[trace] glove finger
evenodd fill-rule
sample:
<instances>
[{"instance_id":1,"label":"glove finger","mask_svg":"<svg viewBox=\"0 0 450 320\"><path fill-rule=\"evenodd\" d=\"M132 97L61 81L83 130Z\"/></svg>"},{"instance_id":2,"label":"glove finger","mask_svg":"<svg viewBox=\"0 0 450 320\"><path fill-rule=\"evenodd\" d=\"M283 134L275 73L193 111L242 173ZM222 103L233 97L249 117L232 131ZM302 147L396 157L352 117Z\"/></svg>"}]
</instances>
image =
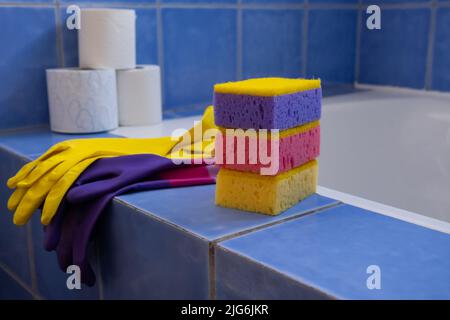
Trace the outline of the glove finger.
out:
<instances>
[{"instance_id":1,"label":"glove finger","mask_svg":"<svg viewBox=\"0 0 450 320\"><path fill-rule=\"evenodd\" d=\"M13 188L17 187L17 183L22 180L28 175L30 171L32 171L39 162L35 160L24 165L16 174L16 175L8 179L7 184L8 188Z\"/></svg>"},{"instance_id":2,"label":"glove finger","mask_svg":"<svg viewBox=\"0 0 450 320\"><path fill-rule=\"evenodd\" d=\"M40 207L45 197L50 189L54 183L50 182L47 174L30 188L27 191L20 202L15 211L13 220L14 224L18 225L22 225L26 223L30 218L33 213Z\"/></svg>"},{"instance_id":3,"label":"glove finger","mask_svg":"<svg viewBox=\"0 0 450 320\"><path fill-rule=\"evenodd\" d=\"M106 151L100 150L102 151L98 151L87 153L77 153L76 157L72 157L66 161L62 163L56 168L51 173L49 177L50 180L56 182L67 172L76 165L84 160L91 158L99 158L117 156L123 154L123 152L110 151Z\"/></svg>"},{"instance_id":4,"label":"glove finger","mask_svg":"<svg viewBox=\"0 0 450 320\"><path fill-rule=\"evenodd\" d=\"M14 191L11 195L8 200L7 206L8 210L12 211L14 212L19 204L23 197L26 193L28 189L29 188L18 188L14 190Z\"/></svg>"},{"instance_id":5,"label":"glove finger","mask_svg":"<svg viewBox=\"0 0 450 320\"><path fill-rule=\"evenodd\" d=\"M49 225L44 227L44 239L43 244L46 251L51 251L56 250L60 240L61 236L61 232L63 220L65 213L66 206L62 203L59 208L57 212Z\"/></svg>"},{"instance_id":6,"label":"glove finger","mask_svg":"<svg viewBox=\"0 0 450 320\"><path fill-rule=\"evenodd\" d=\"M89 265L88 260L88 251L90 242L97 222L106 207L115 194L111 193L100 198L100 199L81 205L77 206L79 211L83 213L83 217L73 235L73 262L80 266Z\"/></svg>"},{"instance_id":7,"label":"glove finger","mask_svg":"<svg viewBox=\"0 0 450 320\"><path fill-rule=\"evenodd\" d=\"M50 171L52 170L61 163L63 162L63 158L59 157L55 157L47 160L39 164L22 180L17 183L18 188L19 187L27 187L29 188Z\"/></svg>"},{"instance_id":8,"label":"glove finger","mask_svg":"<svg viewBox=\"0 0 450 320\"><path fill-rule=\"evenodd\" d=\"M58 261L60 267L63 272L66 272L68 266L73 265L72 253L73 251L73 238L79 218L78 216L81 212L77 211L75 207L68 206L64 213L64 216L62 217L61 230L61 235L56 249Z\"/></svg>"},{"instance_id":9,"label":"glove finger","mask_svg":"<svg viewBox=\"0 0 450 320\"><path fill-rule=\"evenodd\" d=\"M60 142L56 144L51 147L43 154L38 158L35 160L40 161L44 161L52 157L53 157L62 152L65 151L70 148L70 145L67 143L71 140L67 140L67 141Z\"/></svg>"},{"instance_id":10,"label":"glove finger","mask_svg":"<svg viewBox=\"0 0 450 320\"><path fill-rule=\"evenodd\" d=\"M86 264L80 265L81 278L81 282L85 284L90 287L94 286L96 282L96 277L94 272L89 262L87 261L84 263Z\"/></svg>"},{"instance_id":11,"label":"glove finger","mask_svg":"<svg viewBox=\"0 0 450 320\"><path fill-rule=\"evenodd\" d=\"M51 157L62 151L67 150L68 146L61 143L53 146L46 152L37 159L28 163L21 168L16 174L16 175L8 179L7 186L10 188L15 188L18 182L24 179L35 167Z\"/></svg>"},{"instance_id":12,"label":"glove finger","mask_svg":"<svg viewBox=\"0 0 450 320\"><path fill-rule=\"evenodd\" d=\"M203 133L207 130L213 128L217 128L217 126L215 124L214 115L214 111L213 106L208 106L205 110L201 120Z\"/></svg>"},{"instance_id":13,"label":"glove finger","mask_svg":"<svg viewBox=\"0 0 450 320\"><path fill-rule=\"evenodd\" d=\"M56 184L52 187L47 196L45 200L44 206L42 211L41 224L48 225L54 216L58 209L58 208L66 193L73 184L84 170L101 157L94 157L82 161L69 170L62 178L58 180Z\"/></svg>"},{"instance_id":14,"label":"glove finger","mask_svg":"<svg viewBox=\"0 0 450 320\"><path fill-rule=\"evenodd\" d=\"M65 273L68 267L69 266L73 264L71 254L71 247L67 247L65 243L65 245L61 245L61 240L56 249L58 263L60 268ZM64 233L61 234L64 235Z\"/></svg>"}]
</instances>

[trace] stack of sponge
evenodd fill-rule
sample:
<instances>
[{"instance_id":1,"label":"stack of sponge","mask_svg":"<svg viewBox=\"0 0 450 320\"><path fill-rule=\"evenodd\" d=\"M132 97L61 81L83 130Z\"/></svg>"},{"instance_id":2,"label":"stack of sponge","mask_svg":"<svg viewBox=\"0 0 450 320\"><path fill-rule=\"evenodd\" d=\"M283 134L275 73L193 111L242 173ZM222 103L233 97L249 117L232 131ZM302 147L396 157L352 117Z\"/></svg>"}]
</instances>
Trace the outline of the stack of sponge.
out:
<instances>
[{"instance_id":1,"label":"stack of sponge","mask_svg":"<svg viewBox=\"0 0 450 320\"><path fill-rule=\"evenodd\" d=\"M321 100L322 96L320 80L273 78L260 78L214 85L214 102L215 122L221 133L216 139L216 162L222 165L216 180L216 205L272 215L279 214L315 192L317 181L318 165L316 159L320 150L320 132Z\"/></svg>"}]
</instances>

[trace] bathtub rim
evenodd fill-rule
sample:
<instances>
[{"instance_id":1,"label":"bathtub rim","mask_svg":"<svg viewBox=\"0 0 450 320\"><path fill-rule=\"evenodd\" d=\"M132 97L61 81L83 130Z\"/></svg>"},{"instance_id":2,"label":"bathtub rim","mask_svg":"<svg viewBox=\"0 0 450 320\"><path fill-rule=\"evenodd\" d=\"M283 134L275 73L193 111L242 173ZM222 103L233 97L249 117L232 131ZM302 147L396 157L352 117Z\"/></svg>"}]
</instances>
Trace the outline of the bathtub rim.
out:
<instances>
[{"instance_id":1,"label":"bathtub rim","mask_svg":"<svg viewBox=\"0 0 450 320\"><path fill-rule=\"evenodd\" d=\"M450 235L450 223L437 219L426 216L410 211L391 206L378 202L370 200L357 196L356 196L318 185L317 188L316 193L320 195L338 200L344 203L358 207L387 216L420 226Z\"/></svg>"}]
</instances>

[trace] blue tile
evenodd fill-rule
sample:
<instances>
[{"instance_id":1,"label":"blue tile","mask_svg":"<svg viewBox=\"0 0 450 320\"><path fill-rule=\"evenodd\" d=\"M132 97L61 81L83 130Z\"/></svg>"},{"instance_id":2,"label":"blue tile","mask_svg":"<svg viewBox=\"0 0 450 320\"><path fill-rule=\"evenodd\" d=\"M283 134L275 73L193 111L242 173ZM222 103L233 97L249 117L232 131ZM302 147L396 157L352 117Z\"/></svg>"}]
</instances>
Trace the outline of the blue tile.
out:
<instances>
[{"instance_id":1,"label":"blue tile","mask_svg":"<svg viewBox=\"0 0 450 320\"><path fill-rule=\"evenodd\" d=\"M183 3L199 3L203 4L208 3L215 3L230 4L234 4L238 1L236 0L161 0L161 3L177 3L177 4L181 3L185 4Z\"/></svg>"},{"instance_id":2,"label":"blue tile","mask_svg":"<svg viewBox=\"0 0 450 320\"><path fill-rule=\"evenodd\" d=\"M158 59L157 32L156 27L156 10L151 8L133 8L136 12L137 17L136 24L136 58L138 64L158 64ZM65 20L68 16L66 13L66 7L61 10L63 36L64 50L64 61L66 67L77 67L79 62L78 59L78 45L77 30L70 30L66 28Z\"/></svg>"},{"instance_id":3,"label":"blue tile","mask_svg":"<svg viewBox=\"0 0 450 320\"><path fill-rule=\"evenodd\" d=\"M18 2L16 3L25 2L30 3L34 2L45 3L53 3L56 1L54 0L0 0L0 3L4 2L11 3Z\"/></svg>"},{"instance_id":4,"label":"blue tile","mask_svg":"<svg viewBox=\"0 0 450 320\"><path fill-rule=\"evenodd\" d=\"M149 191L136 193L120 196L119 199L146 212L156 216L193 233L205 239L214 240L237 232L275 222L290 217L300 215L313 210L334 204L335 200L316 195L312 195L288 210L277 216L270 216L219 207L214 204L215 194L215 185L207 185L182 188L175 188ZM181 199L181 201L175 208L173 204L174 199Z\"/></svg>"},{"instance_id":5,"label":"blue tile","mask_svg":"<svg viewBox=\"0 0 450 320\"><path fill-rule=\"evenodd\" d=\"M126 0L128 1L120 0L99 0L94 2L97 3L111 3L113 4L117 2L117 3L122 4L126 2L131 3L148 4L146 3L152 4L156 2L156 0ZM76 3L90 3L95 1L90 0L78 0L74 1L70 0L60 0L60 2L64 4L65 3L71 4Z\"/></svg>"},{"instance_id":6,"label":"blue tile","mask_svg":"<svg viewBox=\"0 0 450 320\"><path fill-rule=\"evenodd\" d=\"M185 105L180 107L174 108L167 110L167 113L165 110L165 114L169 114L174 116L174 118L184 117L188 117L198 115L202 115L204 112L206 107L212 103L210 102L202 102L204 103L200 103L192 105Z\"/></svg>"},{"instance_id":7,"label":"blue tile","mask_svg":"<svg viewBox=\"0 0 450 320\"><path fill-rule=\"evenodd\" d=\"M10 299L18 300L29 300L33 299L33 298L29 291L25 289L14 279L0 267L0 300L12 300Z\"/></svg>"},{"instance_id":8,"label":"blue tile","mask_svg":"<svg viewBox=\"0 0 450 320\"><path fill-rule=\"evenodd\" d=\"M136 25L136 44L137 64L158 64L158 54L157 31L157 26L156 9L137 9L136 12L137 16Z\"/></svg>"},{"instance_id":9,"label":"blue tile","mask_svg":"<svg viewBox=\"0 0 450 320\"><path fill-rule=\"evenodd\" d=\"M35 263L37 290L40 296L45 299L55 299L62 300L77 299L90 300L99 298L99 294L98 283L93 287L88 287L82 284L81 289L68 290L66 282L69 275L59 269L57 260L56 251L48 252L43 248L44 236L43 227L40 221L40 212L36 212L32 219L32 233L34 257Z\"/></svg>"},{"instance_id":10,"label":"blue tile","mask_svg":"<svg viewBox=\"0 0 450 320\"><path fill-rule=\"evenodd\" d=\"M321 3L330 4L337 4L335 3L344 4L357 4L358 2L358 0L309 0L308 3L311 4Z\"/></svg>"},{"instance_id":11,"label":"blue tile","mask_svg":"<svg viewBox=\"0 0 450 320\"><path fill-rule=\"evenodd\" d=\"M303 0L242 0L240 1L244 4L300 4L304 2Z\"/></svg>"},{"instance_id":12,"label":"blue tile","mask_svg":"<svg viewBox=\"0 0 450 320\"><path fill-rule=\"evenodd\" d=\"M428 40L430 13L430 9L410 9L406 10L402 9L392 9L382 11L381 30L368 30L365 26L366 21L363 19L360 54L360 75L359 82L364 83L385 85L402 86L416 88L424 88L425 74Z\"/></svg>"},{"instance_id":13,"label":"blue tile","mask_svg":"<svg viewBox=\"0 0 450 320\"><path fill-rule=\"evenodd\" d=\"M42 154L55 144L66 140L84 138L91 138L112 137L116 136L108 133L78 135L72 134L64 134L54 133L46 129L34 129L32 130L24 130L21 132L12 133L0 135L0 147L8 150L11 152L30 158L35 158Z\"/></svg>"},{"instance_id":14,"label":"blue tile","mask_svg":"<svg viewBox=\"0 0 450 320\"><path fill-rule=\"evenodd\" d=\"M291 77L300 77L302 69L302 42L303 10L244 10L243 13L243 77L246 78L270 76Z\"/></svg>"},{"instance_id":15,"label":"blue tile","mask_svg":"<svg viewBox=\"0 0 450 320\"><path fill-rule=\"evenodd\" d=\"M348 94L355 93L363 91L362 89L356 89L353 84L350 84L340 83L341 84L323 82L321 84L323 97L327 97L345 94Z\"/></svg>"},{"instance_id":16,"label":"blue tile","mask_svg":"<svg viewBox=\"0 0 450 320\"><path fill-rule=\"evenodd\" d=\"M298 281L294 281L288 276L250 260L231 251L231 252L219 246L215 251L216 279L216 298L222 300L275 300L279 299L294 300L308 300L312 299L317 300L328 299L333 298L325 293L307 286Z\"/></svg>"},{"instance_id":17,"label":"blue tile","mask_svg":"<svg viewBox=\"0 0 450 320\"><path fill-rule=\"evenodd\" d=\"M20 167L27 162L27 158L33 158L38 156L50 146L58 142L68 139L93 136L89 135L72 135L54 134L46 130L39 130L0 136L0 157L2 164L0 171L1 182L0 187L1 212L7 212L6 204L11 192L6 186L6 180L17 172ZM68 290L66 286L67 275L58 269L55 252L46 252L43 248L43 233L42 226L39 221L40 214L36 211L30 226L31 230L37 286L39 295L48 299L98 299L98 287L90 288L83 286L82 290ZM12 224L12 215L2 215L0 219L0 261L16 272L21 280L31 286L30 266L28 259L28 227L17 227ZM106 137L112 135L102 134L98 136Z\"/></svg>"},{"instance_id":18,"label":"blue tile","mask_svg":"<svg viewBox=\"0 0 450 320\"><path fill-rule=\"evenodd\" d=\"M0 263L4 265L11 270L25 283L31 287L31 281L28 245L28 226L19 227L14 225L12 219L12 215L7 208L7 201L12 191L6 187L6 182L9 177L15 174L20 167L27 162L20 159L16 156L0 148L0 224Z\"/></svg>"},{"instance_id":19,"label":"blue tile","mask_svg":"<svg viewBox=\"0 0 450 320\"><path fill-rule=\"evenodd\" d=\"M356 24L357 14L356 10L310 10L308 24L308 40L307 73L308 77L321 78L324 82L347 83L354 83L354 77L355 56L356 36Z\"/></svg>"},{"instance_id":20,"label":"blue tile","mask_svg":"<svg viewBox=\"0 0 450 320\"><path fill-rule=\"evenodd\" d=\"M324 211L297 219L221 243L218 250L226 250L229 254L234 253L234 257L216 260L216 274L218 285L218 297L224 296L235 298L251 296L253 292L258 292L258 297L292 298L296 292L288 291L285 296L283 288L300 284L338 298L353 299L450 299L450 288L448 284L450 279L450 235L439 232L348 205L342 205ZM232 267L244 260L254 269L267 268L284 276L283 281L277 282L258 277L258 272L253 279L242 279L240 275L251 277L251 273ZM367 266L378 265L381 271L381 290L368 290L367 285ZM240 261L231 261L232 265L227 267L230 260L235 259ZM254 286L244 286L250 282Z\"/></svg>"},{"instance_id":21,"label":"blue tile","mask_svg":"<svg viewBox=\"0 0 450 320\"><path fill-rule=\"evenodd\" d=\"M236 11L225 9L162 9L164 37L164 77L165 107L170 108L212 100L213 84L221 82L235 80L236 74Z\"/></svg>"},{"instance_id":22,"label":"blue tile","mask_svg":"<svg viewBox=\"0 0 450 320\"><path fill-rule=\"evenodd\" d=\"M66 26L66 20L69 15L66 12L66 8L62 8L60 12L61 18L61 25L59 26L62 30L63 47L64 59L64 67L79 67L78 50L78 31L74 29L75 30L69 30Z\"/></svg>"},{"instance_id":23,"label":"blue tile","mask_svg":"<svg viewBox=\"0 0 450 320\"><path fill-rule=\"evenodd\" d=\"M295 209L277 217L271 217L229 209L219 208L214 205L214 185L149 191L120 196L114 201L101 226L100 237L101 265L105 298L118 299L148 298L153 299L208 299L208 263L209 249L212 240L254 227L260 227L265 224L313 210L336 203L335 201L315 195L306 200ZM174 199L182 199L182 203L173 206Z\"/></svg>"},{"instance_id":24,"label":"blue tile","mask_svg":"<svg viewBox=\"0 0 450 320\"><path fill-rule=\"evenodd\" d=\"M381 9L383 4L389 4L406 3L411 3L426 2L430 2L427 0L375 0L377 1L369 0L362 0L364 4L365 3L369 4L380 5L381 3Z\"/></svg>"},{"instance_id":25,"label":"blue tile","mask_svg":"<svg viewBox=\"0 0 450 320\"><path fill-rule=\"evenodd\" d=\"M2 55L0 65L0 73L3 79L9 79L0 83L0 129L34 125L48 123L48 110L45 73L45 68L57 67L57 56L54 8L32 8L0 7L0 27L2 31L0 35L0 40L2 44Z\"/></svg>"},{"instance_id":26,"label":"blue tile","mask_svg":"<svg viewBox=\"0 0 450 320\"><path fill-rule=\"evenodd\" d=\"M201 239L190 234L175 226L160 221L138 212L129 206L114 201L101 224L99 237L101 266L105 299L208 299L208 243Z\"/></svg>"},{"instance_id":27,"label":"blue tile","mask_svg":"<svg viewBox=\"0 0 450 320\"><path fill-rule=\"evenodd\" d=\"M450 91L450 8L439 8L437 11L437 17L434 44L433 70L432 89L443 91Z\"/></svg>"}]
</instances>

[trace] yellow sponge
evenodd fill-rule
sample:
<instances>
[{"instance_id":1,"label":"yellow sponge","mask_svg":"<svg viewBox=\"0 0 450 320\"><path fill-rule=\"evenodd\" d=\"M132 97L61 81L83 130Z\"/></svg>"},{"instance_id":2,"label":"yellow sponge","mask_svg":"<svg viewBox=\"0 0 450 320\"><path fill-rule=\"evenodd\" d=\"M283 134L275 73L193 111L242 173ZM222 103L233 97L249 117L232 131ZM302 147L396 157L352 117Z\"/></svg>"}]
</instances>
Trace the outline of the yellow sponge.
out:
<instances>
[{"instance_id":1,"label":"yellow sponge","mask_svg":"<svg viewBox=\"0 0 450 320\"><path fill-rule=\"evenodd\" d=\"M290 94L303 91L321 88L321 83L320 79L314 79L310 80L306 79L273 78L257 78L255 79L250 79L241 81L218 84L214 85L214 90L216 93L229 94L238 94L256 96L274 96Z\"/></svg>"},{"instance_id":2,"label":"yellow sponge","mask_svg":"<svg viewBox=\"0 0 450 320\"><path fill-rule=\"evenodd\" d=\"M221 168L216 179L216 204L220 206L256 212L271 215L276 215L291 207L316 191L317 178L318 172L318 165L315 159L301 166L275 176L264 176L254 173L237 171Z\"/></svg>"}]
</instances>

